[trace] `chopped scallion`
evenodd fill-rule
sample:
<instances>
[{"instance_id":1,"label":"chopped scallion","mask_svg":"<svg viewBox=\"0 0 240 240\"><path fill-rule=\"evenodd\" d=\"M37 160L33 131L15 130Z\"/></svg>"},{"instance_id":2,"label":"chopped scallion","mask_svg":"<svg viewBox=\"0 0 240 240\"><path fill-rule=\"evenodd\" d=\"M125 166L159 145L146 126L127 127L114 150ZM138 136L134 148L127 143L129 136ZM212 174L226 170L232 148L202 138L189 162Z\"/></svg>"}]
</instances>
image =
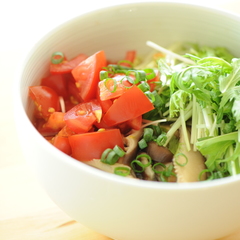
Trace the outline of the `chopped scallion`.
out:
<instances>
[{"instance_id":1,"label":"chopped scallion","mask_svg":"<svg viewBox=\"0 0 240 240\"><path fill-rule=\"evenodd\" d=\"M119 157L123 157L125 155L125 151L123 149L116 145L113 149L113 150Z\"/></svg>"},{"instance_id":2,"label":"chopped scallion","mask_svg":"<svg viewBox=\"0 0 240 240\"><path fill-rule=\"evenodd\" d=\"M61 52L54 52L52 55L51 59L51 63L54 64L59 64L63 62L64 60L64 54Z\"/></svg>"},{"instance_id":3,"label":"chopped scallion","mask_svg":"<svg viewBox=\"0 0 240 240\"><path fill-rule=\"evenodd\" d=\"M122 176L126 176L130 175L130 171L131 171L129 167L116 167L114 170L114 174Z\"/></svg>"},{"instance_id":4,"label":"chopped scallion","mask_svg":"<svg viewBox=\"0 0 240 240\"><path fill-rule=\"evenodd\" d=\"M145 139L143 137L138 143L139 148L142 149L146 148L147 147L147 143Z\"/></svg>"}]
</instances>

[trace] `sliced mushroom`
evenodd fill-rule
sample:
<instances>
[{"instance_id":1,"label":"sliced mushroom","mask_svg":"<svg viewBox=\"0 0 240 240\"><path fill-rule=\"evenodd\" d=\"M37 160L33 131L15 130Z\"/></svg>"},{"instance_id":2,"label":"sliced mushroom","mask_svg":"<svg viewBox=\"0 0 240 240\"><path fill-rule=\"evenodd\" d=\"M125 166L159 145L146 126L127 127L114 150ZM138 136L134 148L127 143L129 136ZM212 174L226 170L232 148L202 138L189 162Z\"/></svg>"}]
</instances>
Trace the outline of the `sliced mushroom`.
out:
<instances>
[{"instance_id":1,"label":"sliced mushroom","mask_svg":"<svg viewBox=\"0 0 240 240\"><path fill-rule=\"evenodd\" d=\"M125 142L126 146L125 149L126 153L125 153L124 157L120 158L118 162L118 163L128 165L130 165L131 162L135 157L137 153L138 147L138 142L142 136L143 134L143 129L139 129L141 130L134 130L131 134L126 137L125 138Z\"/></svg>"},{"instance_id":2,"label":"sliced mushroom","mask_svg":"<svg viewBox=\"0 0 240 240\"><path fill-rule=\"evenodd\" d=\"M173 158L173 155L169 149L165 147L161 146L159 146L156 142L152 141L148 143L148 146L146 150L147 154L155 161L163 163L171 162Z\"/></svg>"},{"instance_id":3,"label":"sliced mushroom","mask_svg":"<svg viewBox=\"0 0 240 240\"><path fill-rule=\"evenodd\" d=\"M113 165L106 164L100 161L100 159L92 159L94 160L83 162L88 165L104 171L110 173L114 173L115 168L118 167L122 167L126 168L126 167L130 169L130 174L125 177L132 178L136 178L135 174L134 173L129 166L127 166L123 164L116 163Z\"/></svg>"},{"instance_id":4,"label":"sliced mushroom","mask_svg":"<svg viewBox=\"0 0 240 240\"><path fill-rule=\"evenodd\" d=\"M199 151L194 151L191 143L190 147L190 151L187 150L186 144L184 139L183 132L182 128L180 128L180 135L179 146L173 160L174 167L177 177L177 182L194 182L199 181L199 174L200 176L201 171L205 169L206 168L205 163L205 159L201 154ZM204 180L206 179L206 175L205 173L201 175L201 179L200 180ZM188 131L188 137L190 140L190 134Z\"/></svg>"}]
</instances>

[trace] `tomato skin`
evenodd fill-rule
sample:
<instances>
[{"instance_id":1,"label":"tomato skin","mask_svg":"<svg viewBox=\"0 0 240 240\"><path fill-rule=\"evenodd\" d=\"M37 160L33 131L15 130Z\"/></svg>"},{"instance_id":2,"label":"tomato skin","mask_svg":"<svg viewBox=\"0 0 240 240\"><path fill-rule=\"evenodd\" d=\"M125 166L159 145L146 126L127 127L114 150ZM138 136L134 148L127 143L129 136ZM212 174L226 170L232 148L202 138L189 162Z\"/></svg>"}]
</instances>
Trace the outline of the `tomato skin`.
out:
<instances>
[{"instance_id":1,"label":"tomato skin","mask_svg":"<svg viewBox=\"0 0 240 240\"><path fill-rule=\"evenodd\" d=\"M101 107L97 101L98 100L93 100L91 101L78 104L71 109L67 112L66 113L64 117L64 120L69 129L70 129L76 133L84 133L89 131L92 127L94 122L99 121L100 121L102 113Z\"/></svg>"},{"instance_id":2,"label":"tomato skin","mask_svg":"<svg viewBox=\"0 0 240 240\"><path fill-rule=\"evenodd\" d=\"M79 55L69 61L65 59L62 63L56 64L51 63L50 66L50 73L54 74L58 74L69 73L79 64L87 58L88 56L84 54L79 54Z\"/></svg>"},{"instance_id":3,"label":"tomato skin","mask_svg":"<svg viewBox=\"0 0 240 240\"><path fill-rule=\"evenodd\" d=\"M64 97L62 98L67 99L68 95L67 86L67 80L63 74L60 74L56 75L50 75L47 77L42 79L41 82L41 86L46 86L52 88L58 95Z\"/></svg>"},{"instance_id":4,"label":"tomato skin","mask_svg":"<svg viewBox=\"0 0 240 240\"><path fill-rule=\"evenodd\" d=\"M124 148L123 138L119 130L120 129L110 129L108 130L95 132L80 134L73 135L69 137L69 141L72 149L72 157L80 161L89 161L93 159L100 159L103 152L105 150L108 148L112 148L116 145L117 145L122 148Z\"/></svg>"},{"instance_id":5,"label":"tomato skin","mask_svg":"<svg viewBox=\"0 0 240 240\"><path fill-rule=\"evenodd\" d=\"M79 65L72 70L72 74L76 82L77 88L78 86L80 96L83 101L88 101L96 97L97 90L97 86L99 81L99 74L100 70L104 67L106 67L106 59L104 51L99 51L80 63Z\"/></svg>"},{"instance_id":6,"label":"tomato skin","mask_svg":"<svg viewBox=\"0 0 240 240\"><path fill-rule=\"evenodd\" d=\"M37 106L37 109L42 117L47 119L51 114L51 113L55 111L60 112L60 108L59 97L57 93L51 88L46 86L30 86L29 89L29 94L30 98L34 101L36 106Z\"/></svg>"},{"instance_id":7,"label":"tomato skin","mask_svg":"<svg viewBox=\"0 0 240 240\"><path fill-rule=\"evenodd\" d=\"M110 126L114 126L118 124L135 118L149 111L154 109L153 105L145 94L135 85L134 85L130 88L123 94L117 99L116 99L112 105L108 110L103 117L103 119L106 123L106 124Z\"/></svg>"},{"instance_id":8,"label":"tomato skin","mask_svg":"<svg viewBox=\"0 0 240 240\"><path fill-rule=\"evenodd\" d=\"M57 136L53 138L52 143L54 146L63 152L68 155L71 155L72 152L68 137L64 137L60 136L57 135Z\"/></svg>"}]
</instances>

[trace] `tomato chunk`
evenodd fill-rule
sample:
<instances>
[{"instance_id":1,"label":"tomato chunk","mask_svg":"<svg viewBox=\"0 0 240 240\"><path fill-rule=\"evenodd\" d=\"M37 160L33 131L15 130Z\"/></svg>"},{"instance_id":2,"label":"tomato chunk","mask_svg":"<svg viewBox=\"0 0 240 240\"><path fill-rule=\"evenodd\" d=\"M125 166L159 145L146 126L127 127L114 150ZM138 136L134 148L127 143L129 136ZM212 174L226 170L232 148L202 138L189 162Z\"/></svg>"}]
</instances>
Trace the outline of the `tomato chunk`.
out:
<instances>
[{"instance_id":1,"label":"tomato chunk","mask_svg":"<svg viewBox=\"0 0 240 240\"><path fill-rule=\"evenodd\" d=\"M102 116L102 112L101 107L97 101L98 100L92 100L92 101L81 103L75 106L67 112L66 113L64 117L65 122L69 129L70 129L76 133L81 133L88 132L92 127L94 122L99 121L101 121L100 120Z\"/></svg>"},{"instance_id":2,"label":"tomato chunk","mask_svg":"<svg viewBox=\"0 0 240 240\"><path fill-rule=\"evenodd\" d=\"M134 85L130 88L123 94L117 99L116 99L112 105L105 114L103 118L107 125L112 126L116 125L123 122L136 118L141 115L149 111L154 109L153 105L145 94L135 85Z\"/></svg>"},{"instance_id":3,"label":"tomato chunk","mask_svg":"<svg viewBox=\"0 0 240 240\"><path fill-rule=\"evenodd\" d=\"M54 137L52 144L57 148L68 155L70 155L72 151L71 152L71 148L68 137L59 136L57 135L58 136Z\"/></svg>"},{"instance_id":4,"label":"tomato chunk","mask_svg":"<svg viewBox=\"0 0 240 240\"><path fill-rule=\"evenodd\" d=\"M63 97L65 100L68 96L67 85L67 80L63 74L58 74L60 75L50 75L47 77L42 79L41 82L41 86L47 86L53 89L58 95Z\"/></svg>"},{"instance_id":5,"label":"tomato chunk","mask_svg":"<svg viewBox=\"0 0 240 240\"><path fill-rule=\"evenodd\" d=\"M104 51L99 51L80 63L79 65L72 70L72 74L76 82L76 86L78 87L80 96L83 101L88 101L96 97L98 83L99 81L99 73L103 67L106 67L106 59Z\"/></svg>"},{"instance_id":6,"label":"tomato chunk","mask_svg":"<svg viewBox=\"0 0 240 240\"><path fill-rule=\"evenodd\" d=\"M127 121L128 126L133 129L138 130L141 128L142 124L142 115L141 115L137 117Z\"/></svg>"},{"instance_id":7,"label":"tomato chunk","mask_svg":"<svg viewBox=\"0 0 240 240\"><path fill-rule=\"evenodd\" d=\"M79 54L79 55L69 61L65 59L62 63L56 64L51 63L50 66L50 72L53 74L58 74L69 73L79 64L88 57L87 55L83 54Z\"/></svg>"},{"instance_id":8,"label":"tomato chunk","mask_svg":"<svg viewBox=\"0 0 240 240\"><path fill-rule=\"evenodd\" d=\"M100 159L103 152L105 150L108 148L112 148L116 145L117 145L122 148L124 147L123 140L123 138L121 134L119 129L111 129L109 130L79 134L73 135L69 137L69 141L72 149L72 157L78 160L83 161L89 161L93 159Z\"/></svg>"},{"instance_id":9,"label":"tomato chunk","mask_svg":"<svg viewBox=\"0 0 240 240\"><path fill-rule=\"evenodd\" d=\"M48 118L52 113L56 111L59 112L60 110L59 96L58 95L52 88L45 86L32 86L30 87L29 88L29 94L30 98L34 101L38 111L40 115L44 118Z\"/></svg>"}]
</instances>

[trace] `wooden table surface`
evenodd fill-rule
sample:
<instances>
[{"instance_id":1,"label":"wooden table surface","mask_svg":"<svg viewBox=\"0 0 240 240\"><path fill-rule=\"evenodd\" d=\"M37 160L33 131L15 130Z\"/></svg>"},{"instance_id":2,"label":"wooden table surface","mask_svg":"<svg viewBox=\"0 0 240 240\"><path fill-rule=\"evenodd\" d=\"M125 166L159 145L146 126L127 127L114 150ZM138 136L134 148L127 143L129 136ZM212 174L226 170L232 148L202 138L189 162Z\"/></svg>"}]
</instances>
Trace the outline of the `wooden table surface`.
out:
<instances>
[{"instance_id":1,"label":"wooden table surface","mask_svg":"<svg viewBox=\"0 0 240 240\"><path fill-rule=\"evenodd\" d=\"M25 161L22 154L17 137L15 128L12 107L13 109L12 89L14 82L14 78L18 64L18 60L23 55L24 49L20 47L12 47L0 44L0 67L1 71L0 104L1 115L0 120L0 134L1 138L0 151L0 240L7 240L67 240L81 239L86 240L104 240L111 239L95 232L76 222L67 215L53 203L40 185ZM240 230L224 238L224 240L233 240L240 239ZM227 7L231 10L236 10L235 6L240 5L237 1L232 1L235 5L230 5L231 1L228 0Z\"/></svg>"}]
</instances>

